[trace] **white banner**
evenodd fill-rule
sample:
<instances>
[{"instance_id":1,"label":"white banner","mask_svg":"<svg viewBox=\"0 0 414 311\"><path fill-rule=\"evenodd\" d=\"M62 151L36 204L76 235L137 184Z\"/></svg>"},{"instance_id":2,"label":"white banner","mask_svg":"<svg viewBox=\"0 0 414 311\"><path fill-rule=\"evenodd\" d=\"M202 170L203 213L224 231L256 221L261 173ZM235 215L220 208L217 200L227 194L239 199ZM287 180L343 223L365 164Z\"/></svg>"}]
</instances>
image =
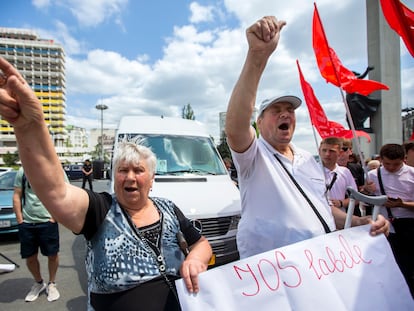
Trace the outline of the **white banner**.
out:
<instances>
[{"instance_id":1,"label":"white banner","mask_svg":"<svg viewBox=\"0 0 414 311\"><path fill-rule=\"evenodd\" d=\"M183 311L242 310L264 311L269 310L307 310L364 311L371 310L414 311L414 302L403 277L395 261L388 242L384 236L373 237L368 234L370 226L366 225L335 232L264 253L209 270L199 275L200 292L195 295L188 293L182 280L177 280L176 284Z\"/></svg>"}]
</instances>

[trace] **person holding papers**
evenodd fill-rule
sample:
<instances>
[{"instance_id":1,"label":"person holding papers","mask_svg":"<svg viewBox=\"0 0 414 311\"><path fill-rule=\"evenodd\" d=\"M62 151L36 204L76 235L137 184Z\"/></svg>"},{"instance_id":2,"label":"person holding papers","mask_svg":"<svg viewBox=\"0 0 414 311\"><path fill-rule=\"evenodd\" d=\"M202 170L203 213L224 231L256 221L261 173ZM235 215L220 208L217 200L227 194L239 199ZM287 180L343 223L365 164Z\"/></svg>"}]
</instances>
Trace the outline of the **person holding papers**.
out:
<instances>
[{"instance_id":1,"label":"person holding papers","mask_svg":"<svg viewBox=\"0 0 414 311\"><path fill-rule=\"evenodd\" d=\"M227 139L238 174L242 205L242 215L238 230L237 243L241 258L250 256L320 235L343 227L347 215L338 208L331 209L325 195L325 180L321 167L310 153L297 147L291 142L296 124L295 110L302 104L298 97L286 94L268 99L262 102L259 109L257 121L260 137L256 138L256 133L250 122L254 110L259 82L268 61L278 44L281 32L286 23L271 16L265 16L245 30L249 47L242 71L232 93L228 106L226 117L226 129ZM374 222L366 217L361 218L354 215L352 222L353 226L371 223L371 235L388 234L389 223L382 215ZM277 80L273 82L277 86Z\"/></svg>"},{"instance_id":2,"label":"person holding papers","mask_svg":"<svg viewBox=\"0 0 414 311\"><path fill-rule=\"evenodd\" d=\"M388 238L396 260L404 276L414 299L414 196L414 168L404 163L405 157L405 150L403 145L397 144L384 144L380 150L380 157L382 166L376 169L369 171L368 178L372 183L370 189L372 194L377 195L387 195L388 199L381 208L381 213L392 221L392 225L391 232Z\"/></svg>"}]
</instances>

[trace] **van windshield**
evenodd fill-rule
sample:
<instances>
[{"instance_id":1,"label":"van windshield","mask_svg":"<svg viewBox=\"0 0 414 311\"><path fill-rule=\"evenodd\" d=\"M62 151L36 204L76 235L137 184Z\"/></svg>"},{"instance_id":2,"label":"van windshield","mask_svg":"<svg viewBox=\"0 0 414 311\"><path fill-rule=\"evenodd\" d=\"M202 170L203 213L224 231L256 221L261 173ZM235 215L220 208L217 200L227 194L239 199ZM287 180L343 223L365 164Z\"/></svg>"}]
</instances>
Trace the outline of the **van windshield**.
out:
<instances>
[{"instance_id":1,"label":"van windshield","mask_svg":"<svg viewBox=\"0 0 414 311\"><path fill-rule=\"evenodd\" d=\"M225 167L219 155L210 138L204 137L174 135L136 134L120 134L117 141L121 141L125 139L129 141L135 141L140 144L150 147L157 157L157 164L156 175L182 175L186 174L207 175L223 175L227 174Z\"/></svg>"}]
</instances>

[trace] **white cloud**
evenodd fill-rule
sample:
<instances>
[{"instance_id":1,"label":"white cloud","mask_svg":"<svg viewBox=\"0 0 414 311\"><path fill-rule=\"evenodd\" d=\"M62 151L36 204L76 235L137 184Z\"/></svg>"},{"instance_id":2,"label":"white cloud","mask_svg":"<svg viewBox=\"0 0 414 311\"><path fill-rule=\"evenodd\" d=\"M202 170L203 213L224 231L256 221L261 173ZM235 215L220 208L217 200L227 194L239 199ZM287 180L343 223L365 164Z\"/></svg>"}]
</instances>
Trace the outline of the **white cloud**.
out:
<instances>
[{"instance_id":1,"label":"white cloud","mask_svg":"<svg viewBox=\"0 0 414 311\"><path fill-rule=\"evenodd\" d=\"M264 15L275 15L288 23L284 29L278 49L271 58L261 80L257 97L258 102L268 97L287 92L302 96L296 66L298 58L306 80L311 84L329 119L339 122L345 126L345 110L339 89L326 83L319 73L312 50L311 33L313 2L300 0L280 1L256 0L252 1L224 0L226 8L215 6L203 6L195 2L190 4L189 25L175 25L163 47L163 56L151 63L149 55L140 55L131 60L114 51L96 50L87 50L87 44L76 39L71 33L71 28L57 22L57 30L51 38L59 38L67 51L67 90L69 115L67 121L89 128L97 126L100 117L94 106L101 101L110 107L105 113L105 126L115 127L121 116L127 114L180 116L182 107L190 102L197 119L207 124L213 136L217 139L219 135L219 112L225 111L230 94L241 70L247 48L245 28ZM318 7L330 43L346 67L362 73L367 65L365 6L360 0L344 1L333 4L331 0L318 0ZM65 0L64 4L76 17L81 25L95 26L107 19L114 19L123 27L121 16L127 1L97 1ZM297 127L294 142L316 153L315 144L307 110L304 104L297 112ZM414 97L414 66L412 57L406 57L407 69L402 71L402 92L403 104ZM241 24L232 30L226 24L226 19L235 18ZM88 102L80 102L81 95L86 97Z\"/></svg>"},{"instance_id":2,"label":"white cloud","mask_svg":"<svg viewBox=\"0 0 414 311\"><path fill-rule=\"evenodd\" d=\"M211 31L198 32L197 28L191 25L185 25L187 26L179 27L174 27L174 37L169 40L170 44L175 41L177 41L181 42L185 41L193 43L208 43L212 41L213 37L213 35Z\"/></svg>"},{"instance_id":3,"label":"white cloud","mask_svg":"<svg viewBox=\"0 0 414 311\"><path fill-rule=\"evenodd\" d=\"M192 2L190 5L190 9L191 13L190 19L189 19L191 23L196 23L212 21L214 19L214 15L213 13L214 7L212 6L202 6L196 2Z\"/></svg>"},{"instance_id":4,"label":"white cloud","mask_svg":"<svg viewBox=\"0 0 414 311\"><path fill-rule=\"evenodd\" d=\"M32 4L37 8L39 9L43 9L47 8L50 4L51 0L32 0Z\"/></svg>"},{"instance_id":5,"label":"white cloud","mask_svg":"<svg viewBox=\"0 0 414 311\"><path fill-rule=\"evenodd\" d=\"M131 90L140 88L151 73L150 67L135 60L129 60L114 52L99 50L94 50L89 52L86 59L77 59L68 57L66 60L67 66L67 91L76 94L100 94L104 95L124 94L128 94Z\"/></svg>"},{"instance_id":6,"label":"white cloud","mask_svg":"<svg viewBox=\"0 0 414 311\"><path fill-rule=\"evenodd\" d=\"M76 18L81 27L95 27L105 21L114 17L116 23L122 26L122 22L120 16L122 12L126 7L128 3L128 0L90 0L86 1L82 0L33 0L34 5L39 8L44 8L53 4L64 8L70 11L72 15Z\"/></svg>"},{"instance_id":7,"label":"white cloud","mask_svg":"<svg viewBox=\"0 0 414 311\"><path fill-rule=\"evenodd\" d=\"M64 23L60 21L55 21L56 27L56 31L54 34L53 38L55 38L64 45L65 49L65 53L70 54L77 54L82 53L82 52L85 48L86 47L82 47L82 43L77 40L71 35L70 31Z\"/></svg>"},{"instance_id":8,"label":"white cloud","mask_svg":"<svg viewBox=\"0 0 414 311\"><path fill-rule=\"evenodd\" d=\"M77 21L80 27L95 27L107 20L113 18L115 24L119 26L122 31L126 31L122 19L122 13L127 6L129 0L90 0L86 1L80 0L32 0L33 6L40 10L45 11L54 5L70 12Z\"/></svg>"},{"instance_id":9,"label":"white cloud","mask_svg":"<svg viewBox=\"0 0 414 311\"><path fill-rule=\"evenodd\" d=\"M66 55L74 55L79 54L86 53L87 49L87 44L78 40L71 34L71 30L68 28L66 24L58 20L54 20L54 29L45 29L35 28L31 26L26 26L29 28L34 29L35 33L41 38L49 39L52 38L57 43L61 45L64 49Z\"/></svg>"}]
</instances>

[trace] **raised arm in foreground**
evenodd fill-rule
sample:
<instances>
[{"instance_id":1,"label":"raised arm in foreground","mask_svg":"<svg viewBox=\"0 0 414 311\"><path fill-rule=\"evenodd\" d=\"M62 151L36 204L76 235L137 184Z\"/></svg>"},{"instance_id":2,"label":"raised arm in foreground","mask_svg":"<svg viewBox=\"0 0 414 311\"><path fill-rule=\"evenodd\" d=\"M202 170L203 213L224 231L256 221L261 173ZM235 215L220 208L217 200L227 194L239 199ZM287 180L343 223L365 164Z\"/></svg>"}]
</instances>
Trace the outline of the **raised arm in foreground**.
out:
<instances>
[{"instance_id":1,"label":"raised arm in foreground","mask_svg":"<svg viewBox=\"0 0 414 311\"><path fill-rule=\"evenodd\" d=\"M36 194L55 219L74 232L78 232L82 229L89 201L87 193L81 189L66 183L63 175L63 171L50 137L48 128L44 120L42 106L35 94L17 70L4 59L0 57L0 68L5 79L0 86L0 115L13 126L19 149L19 154L27 177Z\"/></svg>"},{"instance_id":2,"label":"raised arm in foreground","mask_svg":"<svg viewBox=\"0 0 414 311\"><path fill-rule=\"evenodd\" d=\"M279 41L281 30L286 23L283 21L278 21L274 16L267 16L259 20L245 31L249 47L245 62L239 78L235 86L229 102L226 117L226 133L229 145L235 152L243 152L249 147L253 140L255 133L254 129L250 125L250 120L254 110L258 86L263 72L269 58L276 48Z\"/></svg>"}]
</instances>

